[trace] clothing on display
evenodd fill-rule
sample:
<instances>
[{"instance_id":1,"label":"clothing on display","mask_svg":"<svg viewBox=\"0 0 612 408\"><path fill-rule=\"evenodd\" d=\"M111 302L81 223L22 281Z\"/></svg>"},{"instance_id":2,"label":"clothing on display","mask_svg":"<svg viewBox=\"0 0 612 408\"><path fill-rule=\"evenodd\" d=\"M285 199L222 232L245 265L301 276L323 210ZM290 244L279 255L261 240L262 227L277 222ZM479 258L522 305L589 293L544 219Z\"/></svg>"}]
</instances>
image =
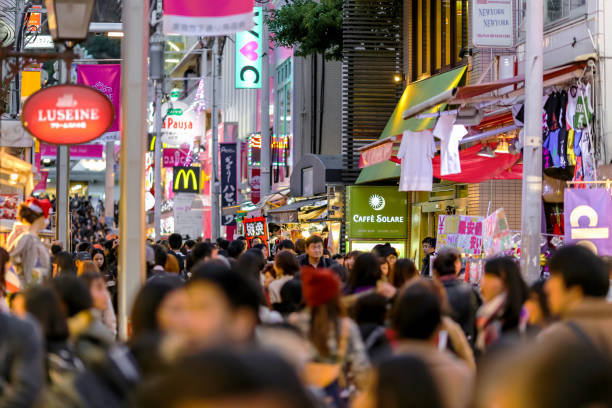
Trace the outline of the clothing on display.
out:
<instances>
[{"instance_id":1,"label":"clothing on display","mask_svg":"<svg viewBox=\"0 0 612 408\"><path fill-rule=\"evenodd\" d=\"M397 157L401 159L401 169L399 191L432 191L433 183L433 173L432 160L436 152L432 131L428 130L424 130L419 132L404 131Z\"/></svg>"},{"instance_id":2,"label":"clothing on display","mask_svg":"<svg viewBox=\"0 0 612 408\"><path fill-rule=\"evenodd\" d=\"M464 136L468 133L464 125L454 125L456 119L456 115L442 115L438 121L433 131L433 136L437 137L441 142L440 150L441 160L441 175L457 174L461 173L461 169L459 153L459 143Z\"/></svg>"}]
</instances>

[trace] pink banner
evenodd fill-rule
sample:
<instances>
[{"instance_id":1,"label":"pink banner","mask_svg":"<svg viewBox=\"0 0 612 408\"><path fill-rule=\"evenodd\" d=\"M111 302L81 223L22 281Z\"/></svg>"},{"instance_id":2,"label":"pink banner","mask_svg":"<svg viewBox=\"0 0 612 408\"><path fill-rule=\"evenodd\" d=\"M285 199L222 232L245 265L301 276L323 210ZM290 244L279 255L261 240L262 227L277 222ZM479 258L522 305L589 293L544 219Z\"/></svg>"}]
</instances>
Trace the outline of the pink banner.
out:
<instances>
[{"instance_id":1,"label":"pink banner","mask_svg":"<svg viewBox=\"0 0 612 408\"><path fill-rule=\"evenodd\" d=\"M612 255L612 242L611 238L612 220L612 198L609 191L604 188L581 189L577 188L566 188L564 192L565 217L565 244L579 244L589 248L598 255Z\"/></svg>"},{"instance_id":2,"label":"pink banner","mask_svg":"<svg viewBox=\"0 0 612 408\"><path fill-rule=\"evenodd\" d=\"M45 191L47 188L47 181L49 173L48 171L40 171L40 178L41 176L39 183L35 186L33 190L34 192L39 191Z\"/></svg>"},{"instance_id":3,"label":"pink banner","mask_svg":"<svg viewBox=\"0 0 612 408\"><path fill-rule=\"evenodd\" d=\"M103 157L104 145L92 144L90 145L72 145L69 150L71 159L100 159ZM57 155L57 146L45 144L40 142L40 151L42 158L55 158Z\"/></svg>"},{"instance_id":4,"label":"pink banner","mask_svg":"<svg viewBox=\"0 0 612 408\"><path fill-rule=\"evenodd\" d=\"M172 148L164 148L163 151L163 167L188 167L191 163L191 157L189 149Z\"/></svg>"},{"instance_id":5,"label":"pink banner","mask_svg":"<svg viewBox=\"0 0 612 408\"><path fill-rule=\"evenodd\" d=\"M187 35L203 35L207 36L218 35L226 35L241 31L248 30L253 27L253 14L254 0L237 0L214 2L208 1L178 0L164 1L164 32L168 34Z\"/></svg>"},{"instance_id":6,"label":"pink banner","mask_svg":"<svg viewBox=\"0 0 612 408\"><path fill-rule=\"evenodd\" d=\"M115 113L115 120L107 132L102 136L100 141L120 140L121 108L120 110L121 90L121 64L102 64L100 65L77 65L77 83L89 86L98 90L107 96L113 105Z\"/></svg>"}]
</instances>

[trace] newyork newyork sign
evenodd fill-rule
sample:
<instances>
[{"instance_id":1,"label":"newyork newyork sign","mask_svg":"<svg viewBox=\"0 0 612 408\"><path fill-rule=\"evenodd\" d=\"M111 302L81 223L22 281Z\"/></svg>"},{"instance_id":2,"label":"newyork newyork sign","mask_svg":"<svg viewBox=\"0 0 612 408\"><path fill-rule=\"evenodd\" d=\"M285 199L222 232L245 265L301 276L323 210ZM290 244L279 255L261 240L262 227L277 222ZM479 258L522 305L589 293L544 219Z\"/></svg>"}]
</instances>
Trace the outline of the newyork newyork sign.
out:
<instances>
[{"instance_id":1,"label":"newyork newyork sign","mask_svg":"<svg viewBox=\"0 0 612 408\"><path fill-rule=\"evenodd\" d=\"M51 144L61 145L82 144L93 140L104 134L114 121L114 109L112 104L104 94L92 88L81 85L57 85L40 90L29 97L23 106L22 119L23 126L31 135L44 142Z\"/></svg>"}]
</instances>

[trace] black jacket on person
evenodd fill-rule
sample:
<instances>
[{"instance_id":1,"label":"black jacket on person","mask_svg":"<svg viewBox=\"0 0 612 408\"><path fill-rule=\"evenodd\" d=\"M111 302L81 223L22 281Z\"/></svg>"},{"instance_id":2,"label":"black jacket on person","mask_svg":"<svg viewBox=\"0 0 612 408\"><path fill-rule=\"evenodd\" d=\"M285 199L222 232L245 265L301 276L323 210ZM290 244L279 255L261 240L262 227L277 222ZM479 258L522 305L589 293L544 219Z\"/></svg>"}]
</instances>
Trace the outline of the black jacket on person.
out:
<instances>
[{"instance_id":1,"label":"black jacket on person","mask_svg":"<svg viewBox=\"0 0 612 408\"><path fill-rule=\"evenodd\" d=\"M44 359L42 337L37 325L29 320L23 320L0 311L0 408L12 408L31 407L40 394L45 380L43 363Z\"/></svg>"},{"instance_id":2,"label":"black jacket on person","mask_svg":"<svg viewBox=\"0 0 612 408\"><path fill-rule=\"evenodd\" d=\"M330 268L333 262L332 260L323 256L322 256L319 261L317 268ZM311 266L309 262L308 254L303 254L298 256L298 261L300 266L306 266L310 265Z\"/></svg>"},{"instance_id":3,"label":"black jacket on person","mask_svg":"<svg viewBox=\"0 0 612 408\"><path fill-rule=\"evenodd\" d=\"M452 309L451 317L460 325L471 345L474 344L476 331L475 324L476 313L482 302L479 295L471 285L460 279L454 276L442 277L440 280L446 290L448 301Z\"/></svg>"}]
</instances>

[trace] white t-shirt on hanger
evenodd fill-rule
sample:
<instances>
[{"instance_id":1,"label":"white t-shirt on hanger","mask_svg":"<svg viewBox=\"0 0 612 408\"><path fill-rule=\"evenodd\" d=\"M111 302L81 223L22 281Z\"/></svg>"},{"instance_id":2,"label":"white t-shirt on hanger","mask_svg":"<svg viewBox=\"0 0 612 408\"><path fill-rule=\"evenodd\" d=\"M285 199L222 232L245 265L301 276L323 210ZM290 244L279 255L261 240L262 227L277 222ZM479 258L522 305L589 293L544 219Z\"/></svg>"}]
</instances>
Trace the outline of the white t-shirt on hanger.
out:
<instances>
[{"instance_id":1,"label":"white t-shirt on hanger","mask_svg":"<svg viewBox=\"0 0 612 408\"><path fill-rule=\"evenodd\" d=\"M433 177L433 173L432 160L436 152L436 148L431 130L424 130L419 132L404 131L398 154L398 156L401 160L401 171L399 191L432 191Z\"/></svg>"},{"instance_id":2,"label":"white t-shirt on hanger","mask_svg":"<svg viewBox=\"0 0 612 408\"><path fill-rule=\"evenodd\" d=\"M461 169L459 153L459 143L464 136L468 133L464 125L454 125L456 119L456 115L442 115L439 119L433 131L433 136L437 137L441 142L441 167L440 172L441 176L461 173Z\"/></svg>"}]
</instances>

